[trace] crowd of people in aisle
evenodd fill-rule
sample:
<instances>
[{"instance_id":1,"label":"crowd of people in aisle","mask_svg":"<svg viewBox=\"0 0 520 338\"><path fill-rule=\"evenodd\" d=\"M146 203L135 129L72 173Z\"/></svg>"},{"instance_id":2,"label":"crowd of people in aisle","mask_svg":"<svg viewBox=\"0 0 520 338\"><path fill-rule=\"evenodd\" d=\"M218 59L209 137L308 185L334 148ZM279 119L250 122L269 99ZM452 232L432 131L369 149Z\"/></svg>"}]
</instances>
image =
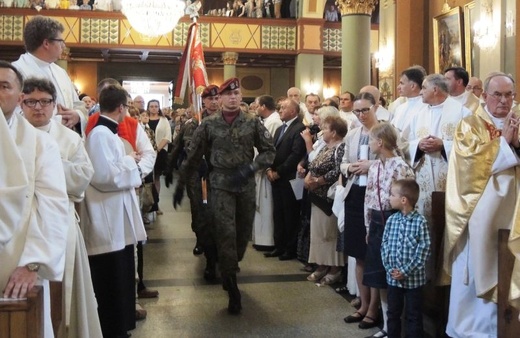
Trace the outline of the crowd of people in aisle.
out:
<instances>
[{"instance_id":1,"label":"crowd of people in aisle","mask_svg":"<svg viewBox=\"0 0 520 338\"><path fill-rule=\"evenodd\" d=\"M118 81L108 78L99 81L96 96L78 96L66 71L54 64L64 49L63 26L53 19L36 15L24 27L25 54L12 64L0 60L0 137L2 141L0 180L2 219L0 223L0 281L4 298L24 298L34 284L44 284L44 337L54 337L50 318L48 281L62 281L64 304L58 337L125 337L146 314L135 299L159 296L158 291L146 288L143 273L143 245L151 211L160 216L159 195L162 175L167 187L174 184L173 205L181 205L185 190L190 201L193 228L197 241L192 253L205 255L206 265L201 277L210 282L220 281L229 298L228 313L237 315L243 310L237 274L252 237L255 250L263 251L266 259L299 260L308 280L320 286L333 285L337 293L351 293L356 311L343 318L347 324L357 323L360 329L382 328L371 337L423 336L422 289L439 281L452 285L446 333L452 337L497 336L497 229L512 229L510 248L519 260L517 193L520 183L516 173L520 160L519 118L517 114L515 81L509 75L496 71L482 82L460 67L449 68L442 74L429 74L419 65L401 71L398 88L399 98L385 108L377 87L366 85L356 94L348 91L326 100L311 92L302 99L299 88L288 88L286 97L259 96L249 105L243 102L239 78L231 78L218 85L209 85L202 93L203 110L199 113L192 107L171 112L154 99L145 102L142 96L131 97ZM432 192L446 192L446 228L442 242L443 252L435 252L432 240ZM520 281L512 278L512 286L518 288ZM400 327L404 310L405 328Z\"/></svg>"}]
</instances>

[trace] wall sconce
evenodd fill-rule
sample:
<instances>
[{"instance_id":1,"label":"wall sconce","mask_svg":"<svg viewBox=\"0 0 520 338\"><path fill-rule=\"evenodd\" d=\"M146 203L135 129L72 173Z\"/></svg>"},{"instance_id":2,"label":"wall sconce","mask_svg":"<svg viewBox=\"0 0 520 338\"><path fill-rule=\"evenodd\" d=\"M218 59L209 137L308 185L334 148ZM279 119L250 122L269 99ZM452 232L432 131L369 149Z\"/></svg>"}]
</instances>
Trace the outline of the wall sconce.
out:
<instances>
[{"instance_id":1,"label":"wall sconce","mask_svg":"<svg viewBox=\"0 0 520 338\"><path fill-rule=\"evenodd\" d=\"M490 50L494 48L498 41L498 35L493 25L493 11L492 4L490 0L483 0L481 4L480 19L474 26L474 43L482 50Z\"/></svg>"},{"instance_id":2,"label":"wall sconce","mask_svg":"<svg viewBox=\"0 0 520 338\"><path fill-rule=\"evenodd\" d=\"M329 86L329 87L323 89L323 95L325 99L328 98L332 97L332 96L336 95L336 90L333 88Z\"/></svg>"},{"instance_id":3,"label":"wall sconce","mask_svg":"<svg viewBox=\"0 0 520 338\"><path fill-rule=\"evenodd\" d=\"M305 86L305 90L307 94L313 93L314 94L318 94L320 87L320 85L316 83L312 80L307 84Z\"/></svg>"},{"instance_id":4,"label":"wall sconce","mask_svg":"<svg viewBox=\"0 0 520 338\"><path fill-rule=\"evenodd\" d=\"M391 70L393 63L393 51L387 46L383 46L380 50L374 53L374 57L376 62L375 67L379 69L382 72L386 72L390 70Z\"/></svg>"}]
</instances>

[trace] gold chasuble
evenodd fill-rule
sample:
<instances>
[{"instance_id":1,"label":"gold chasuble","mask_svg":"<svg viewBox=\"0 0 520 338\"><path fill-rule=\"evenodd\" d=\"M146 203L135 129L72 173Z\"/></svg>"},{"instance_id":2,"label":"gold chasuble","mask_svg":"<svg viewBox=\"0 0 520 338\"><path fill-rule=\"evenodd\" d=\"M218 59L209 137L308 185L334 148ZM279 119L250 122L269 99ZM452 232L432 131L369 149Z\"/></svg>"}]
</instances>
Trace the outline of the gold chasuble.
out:
<instances>
[{"instance_id":1,"label":"gold chasuble","mask_svg":"<svg viewBox=\"0 0 520 338\"><path fill-rule=\"evenodd\" d=\"M455 132L453 146L449 160L446 193L446 227L444 235L443 272L441 279L441 284L450 284L452 263L461 249L461 237L467 229L468 223L492 176L492 167L499 153L501 130L497 129L485 109L481 105L474 115L468 116L459 123ZM512 189L516 200L510 240L510 248L516 258L511 285L510 300L511 304L517 308L520 304L520 216L519 212L520 202L517 189ZM485 289L477 290L477 296L497 303L497 284L490 285L488 278L476 273L475 280L484 280ZM520 168L517 166L506 170L506 174L511 175L511 182L509 187L517 187L520 180ZM479 236L485 232L474 234L470 245L479 245L486 241L490 241L489 237ZM488 227L488 232L498 238L494 224L482 224L482 228ZM508 218L507 210L500 210L501 214ZM489 244L497 251L498 242ZM498 271L490 271L486 273L497 275ZM475 262L480 265L481 261L476 258ZM510 220L507 225L511 224ZM513 215L512 211L509 215Z\"/></svg>"}]
</instances>

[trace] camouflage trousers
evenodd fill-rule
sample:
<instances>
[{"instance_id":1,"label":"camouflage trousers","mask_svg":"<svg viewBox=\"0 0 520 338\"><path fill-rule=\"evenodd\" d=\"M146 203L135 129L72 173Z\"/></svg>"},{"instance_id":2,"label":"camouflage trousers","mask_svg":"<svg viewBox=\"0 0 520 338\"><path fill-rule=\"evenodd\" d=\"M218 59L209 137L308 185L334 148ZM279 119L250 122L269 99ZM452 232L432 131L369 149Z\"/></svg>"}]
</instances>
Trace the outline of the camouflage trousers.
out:
<instances>
[{"instance_id":1,"label":"camouflage trousers","mask_svg":"<svg viewBox=\"0 0 520 338\"><path fill-rule=\"evenodd\" d=\"M213 188L210 194L210 204L213 216L215 231L215 238L217 246L220 273L224 276L238 273L238 262L243 259L247 246L251 236L254 219L255 207L255 190L253 185L251 189L247 189L243 192L231 192Z\"/></svg>"},{"instance_id":2,"label":"camouflage trousers","mask_svg":"<svg viewBox=\"0 0 520 338\"><path fill-rule=\"evenodd\" d=\"M192 220L191 227L197 238L197 243L203 247L206 258L215 262L217 258L215 239L215 235L213 219L209 208L209 204L204 204L202 200L202 187L201 180L198 175L194 175L187 183L186 190L190 201L190 205Z\"/></svg>"}]
</instances>

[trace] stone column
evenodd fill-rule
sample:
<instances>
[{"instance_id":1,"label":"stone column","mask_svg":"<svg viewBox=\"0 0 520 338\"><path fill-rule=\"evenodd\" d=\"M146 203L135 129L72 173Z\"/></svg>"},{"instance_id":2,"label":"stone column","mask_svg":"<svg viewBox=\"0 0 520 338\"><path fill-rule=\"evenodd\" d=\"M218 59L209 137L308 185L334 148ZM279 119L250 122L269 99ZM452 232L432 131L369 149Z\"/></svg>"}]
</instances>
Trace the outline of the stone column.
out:
<instances>
[{"instance_id":1,"label":"stone column","mask_svg":"<svg viewBox=\"0 0 520 338\"><path fill-rule=\"evenodd\" d=\"M239 54L235 52L224 52L223 54L222 52L222 57L224 65L224 74L223 78L224 80L225 81L230 78L238 76L236 74L236 63L238 59Z\"/></svg>"},{"instance_id":2,"label":"stone column","mask_svg":"<svg viewBox=\"0 0 520 338\"><path fill-rule=\"evenodd\" d=\"M62 68L67 71L68 67L68 61L70 61L70 50L68 47L64 47L62 53L59 58L56 62L56 64Z\"/></svg>"},{"instance_id":3,"label":"stone column","mask_svg":"<svg viewBox=\"0 0 520 338\"><path fill-rule=\"evenodd\" d=\"M356 93L364 86L370 83L370 65L371 61L370 50L370 34L371 24L370 17L378 1L376 0L336 0L342 16L342 66L341 77L342 91L348 90Z\"/></svg>"}]
</instances>

